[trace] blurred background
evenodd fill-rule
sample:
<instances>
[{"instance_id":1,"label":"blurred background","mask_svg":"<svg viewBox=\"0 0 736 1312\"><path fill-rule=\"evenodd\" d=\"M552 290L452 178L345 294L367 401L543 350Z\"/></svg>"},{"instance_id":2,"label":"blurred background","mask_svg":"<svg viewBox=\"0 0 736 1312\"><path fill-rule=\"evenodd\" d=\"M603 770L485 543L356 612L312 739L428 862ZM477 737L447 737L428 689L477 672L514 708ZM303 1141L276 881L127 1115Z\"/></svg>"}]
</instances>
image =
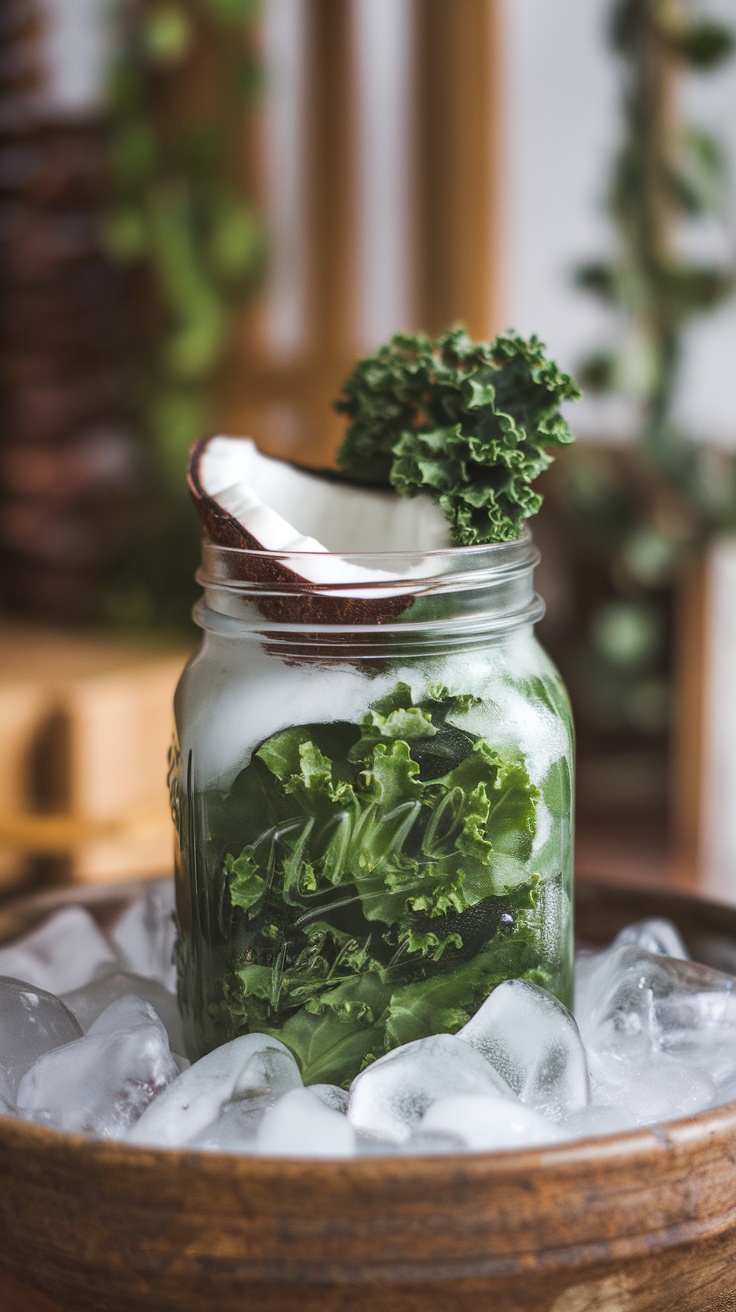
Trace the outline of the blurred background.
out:
<instances>
[{"instance_id":1,"label":"blurred background","mask_svg":"<svg viewBox=\"0 0 736 1312\"><path fill-rule=\"evenodd\" d=\"M545 477L545 506L534 531L544 556L538 583L549 609L540 634L568 680L579 732L579 868L623 880L680 883L736 901L736 694L731 673L736 634L736 13L726 0L281 0L3 0L0 36L0 892L51 882L95 882L170 869L165 765L176 676L197 638L190 618L200 531L183 486L186 448L204 430L249 433L270 452L322 464L332 461L342 426L330 406L354 360L401 327L437 332L458 321L479 338L510 326L539 335L586 391L570 418L580 438Z\"/></svg>"}]
</instances>

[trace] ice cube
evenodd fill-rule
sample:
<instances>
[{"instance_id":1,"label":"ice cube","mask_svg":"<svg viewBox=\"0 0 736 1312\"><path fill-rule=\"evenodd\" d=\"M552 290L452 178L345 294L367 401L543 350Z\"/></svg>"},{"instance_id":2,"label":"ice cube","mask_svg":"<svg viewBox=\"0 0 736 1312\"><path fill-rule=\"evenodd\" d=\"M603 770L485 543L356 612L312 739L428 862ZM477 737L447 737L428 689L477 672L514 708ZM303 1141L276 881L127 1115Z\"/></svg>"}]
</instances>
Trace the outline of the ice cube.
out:
<instances>
[{"instance_id":1,"label":"ice cube","mask_svg":"<svg viewBox=\"0 0 736 1312\"><path fill-rule=\"evenodd\" d=\"M574 1014L582 1036L594 1033L608 996L617 983L624 978L629 963L638 959L639 954L636 948L625 945L615 949L610 946L598 952L581 955L576 959L574 978Z\"/></svg>"},{"instance_id":2,"label":"ice cube","mask_svg":"<svg viewBox=\"0 0 736 1312\"><path fill-rule=\"evenodd\" d=\"M88 912L78 906L70 906L55 913L27 936L0 949L0 975L12 977L57 995L77 989L98 975L120 967L114 951Z\"/></svg>"},{"instance_id":3,"label":"ice cube","mask_svg":"<svg viewBox=\"0 0 736 1312\"><path fill-rule=\"evenodd\" d=\"M441 1098L458 1093L497 1093L513 1096L504 1080L470 1044L455 1036L439 1034L410 1042L381 1057L357 1076L349 1091L348 1117L358 1131L380 1140L396 1144L407 1140L429 1106Z\"/></svg>"},{"instance_id":4,"label":"ice cube","mask_svg":"<svg viewBox=\"0 0 736 1312\"><path fill-rule=\"evenodd\" d=\"M308 1086L311 1092L317 1096L327 1106L334 1110L345 1114L347 1110L349 1097L347 1091L337 1086L329 1084L315 1084Z\"/></svg>"},{"instance_id":5,"label":"ice cube","mask_svg":"<svg viewBox=\"0 0 736 1312\"><path fill-rule=\"evenodd\" d=\"M498 985L467 1024L459 1031L458 1038L470 1044L490 1063L519 1098L545 1116L556 1119L586 1105L589 1100L589 1079L585 1051L574 1018L559 1000L541 987L517 978Z\"/></svg>"},{"instance_id":6,"label":"ice cube","mask_svg":"<svg viewBox=\"0 0 736 1312\"><path fill-rule=\"evenodd\" d=\"M680 1063L665 1055L646 1056L641 1060L627 1060L611 1051L589 1054L594 1100L597 1104L628 1108L635 1123L641 1125L692 1115L712 1105L716 1100L716 1091L713 1081L705 1071Z\"/></svg>"},{"instance_id":7,"label":"ice cube","mask_svg":"<svg viewBox=\"0 0 736 1312\"><path fill-rule=\"evenodd\" d=\"M13 1114L14 1109L14 1100L10 1090L9 1080L0 1066L0 1114L5 1115Z\"/></svg>"},{"instance_id":8,"label":"ice cube","mask_svg":"<svg viewBox=\"0 0 736 1312\"><path fill-rule=\"evenodd\" d=\"M732 1102L736 1102L736 1076L726 1080L717 1086L716 1097L714 1101L714 1105L725 1105Z\"/></svg>"},{"instance_id":9,"label":"ice cube","mask_svg":"<svg viewBox=\"0 0 736 1312\"><path fill-rule=\"evenodd\" d=\"M0 1072L6 1092L0 1086L0 1095L11 1101L23 1076L43 1054L80 1037L82 1032L78 1022L61 1000L49 993L14 979L0 978Z\"/></svg>"},{"instance_id":10,"label":"ice cube","mask_svg":"<svg viewBox=\"0 0 736 1312\"><path fill-rule=\"evenodd\" d=\"M256 1150L260 1155L285 1157L340 1158L354 1156L356 1149L356 1135L353 1127L345 1115L330 1108L307 1087L288 1092L266 1111L257 1133Z\"/></svg>"},{"instance_id":11,"label":"ice cube","mask_svg":"<svg viewBox=\"0 0 736 1312\"><path fill-rule=\"evenodd\" d=\"M357 1151L359 1156L379 1157L384 1156L432 1156L453 1153L461 1153L466 1151L466 1145L457 1135L422 1130L421 1126L412 1132L410 1136L400 1144L384 1142L371 1137L357 1134Z\"/></svg>"},{"instance_id":12,"label":"ice cube","mask_svg":"<svg viewBox=\"0 0 736 1312\"><path fill-rule=\"evenodd\" d=\"M268 1035L256 1033L241 1036L218 1048L196 1062L145 1112L128 1136L132 1142L165 1146L177 1146L187 1144L218 1119L227 1105L235 1100L264 1097L272 1101L292 1089L301 1087L301 1079L296 1061L284 1044Z\"/></svg>"},{"instance_id":13,"label":"ice cube","mask_svg":"<svg viewBox=\"0 0 736 1312\"><path fill-rule=\"evenodd\" d=\"M631 1063L646 1061L661 1053L675 1059L680 1063L700 1068L720 1086L736 1075L736 979L692 961L653 955L635 946L620 946L580 961L576 986L576 1009L581 1031L589 1051L610 1052Z\"/></svg>"},{"instance_id":14,"label":"ice cube","mask_svg":"<svg viewBox=\"0 0 736 1312\"><path fill-rule=\"evenodd\" d=\"M184 1047L181 1018L175 994L168 991L158 980L120 971L90 982L81 988L64 994L62 1000L79 1021L83 1031L87 1031L91 1025L113 1001L131 995L150 1003L167 1030L172 1051L176 1053L183 1053Z\"/></svg>"},{"instance_id":15,"label":"ice cube","mask_svg":"<svg viewBox=\"0 0 736 1312\"><path fill-rule=\"evenodd\" d=\"M254 1153L256 1136L265 1112L273 1105L273 1099L266 1095L256 1095L245 1099L241 1099L225 1104L217 1118L190 1141L187 1146L212 1151L244 1153Z\"/></svg>"},{"instance_id":16,"label":"ice cube","mask_svg":"<svg viewBox=\"0 0 736 1312\"><path fill-rule=\"evenodd\" d=\"M432 1156L462 1153L468 1149L465 1143L458 1135L428 1130L421 1127L400 1145L390 1145L383 1148L383 1152L408 1156ZM380 1151L375 1146L372 1155L380 1155Z\"/></svg>"},{"instance_id":17,"label":"ice cube","mask_svg":"<svg viewBox=\"0 0 736 1312\"><path fill-rule=\"evenodd\" d=\"M626 926L614 939L610 947L635 946L655 955L662 955L677 959L690 960L690 954L678 929L671 921L663 918L651 918Z\"/></svg>"},{"instance_id":18,"label":"ice cube","mask_svg":"<svg viewBox=\"0 0 736 1312\"><path fill-rule=\"evenodd\" d=\"M172 879L161 879L151 884L144 897L137 899L123 912L110 931L110 937L126 966L134 973L156 979L170 991L176 991L176 969L173 963L173 953L176 931L174 920L174 883Z\"/></svg>"},{"instance_id":19,"label":"ice cube","mask_svg":"<svg viewBox=\"0 0 736 1312\"><path fill-rule=\"evenodd\" d=\"M191 1141L191 1146L211 1150L231 1152L256 1152L256 1136L265 1113L282 1096L294 1089L299 1090L301 1086L297 1070L283 1053L270 1049L251 1060L247 1068L247 1075L236 1082L234 1100L224 1105L216 1120ZM349 1095L335 1085L310 1085L310 1092L318 1098L322 1104L344 1115ZM269 1092L258 1092L266 1087Z\"/></svg>"},{"instance_id":20,"label":"ice cube","mask_svg":"<svg viewBox=\"0 0 736 1312\"><path fill-rule=\"evenodd\" d=\"M530 1107L515 1099L498 1096L464 1094L443 1098L432 1104L425 1113L421 1122L421 1130L457 1136L467 1148L476 1151L493 1151L533 1147L554 1142L561 1138L561 1133L557 1126Z\"/></svg>"},{"instance_id":21,"label":"ice cube","mask_svg":"<svg viewBox=\"0 0 736 1312\"><path fill-rule=\"evenodd\" d=\"M657 1001L654 1010L659 1031L657 1048L682 1063L701 1069L711 1077L718 1088L736 1078L736 995L727 995L714 991L672 996Z\"/></svg>"},{"instance_id":22,"label":"ice cube","mask_svg":"<svg viewBox=\"0 0 736 1312\"><path fill-rule=\"evenodd\" d=\"M621 1132L638 1127L637 1119L631 1108L621 1103L606 1105L592 1104L577 1111L560 1123L560 1128L566 1138L584 1138Z\"/></svg>"},{"instance_id":23,"label":"ice cube","mask_svg":"<svg viewBox=\"0 0 736 1312\"><path fill-rule=\"evenodd\" d=\"M111 1138L120 1138L155 1098L178 1076L178 1069L170 1053L166 1033L151 1005L137 999L125 998L112 1004L92 1025L86 1035L39 1058L21 1080L17 1096L17 1107L32 1118L68 1131L80 1131Z\"/></svg>"}]
</instances>

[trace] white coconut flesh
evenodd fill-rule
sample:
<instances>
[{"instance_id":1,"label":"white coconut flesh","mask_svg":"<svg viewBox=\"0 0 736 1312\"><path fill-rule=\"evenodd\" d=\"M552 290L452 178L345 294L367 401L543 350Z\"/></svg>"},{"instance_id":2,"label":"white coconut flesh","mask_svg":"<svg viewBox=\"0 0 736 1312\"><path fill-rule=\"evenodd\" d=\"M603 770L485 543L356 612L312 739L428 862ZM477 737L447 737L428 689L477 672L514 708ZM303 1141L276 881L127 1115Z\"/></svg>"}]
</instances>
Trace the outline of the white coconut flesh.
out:
<instances>
[{"instance_id":1,"label":"white coconut flesh","mask_svg":"<svg viewBox=\"0 0 736 1312\"><path fill-rule=\"evenodd\" d=\"M438 506L423 497L406 499L387 491L355 487L315 475L262 453L251 439L217 436L208 441L199 460L199 482L204 494L230 515L263 550L281 554L299 554L298 573L310 582L345 584L395 579L398 575L389 569L370 569L343 558L365 553L388 552L409 555L447 549L450 545L449 526ZM420 565L401 573L410 576L424 572Z\"/></svg>"}]
</instances>

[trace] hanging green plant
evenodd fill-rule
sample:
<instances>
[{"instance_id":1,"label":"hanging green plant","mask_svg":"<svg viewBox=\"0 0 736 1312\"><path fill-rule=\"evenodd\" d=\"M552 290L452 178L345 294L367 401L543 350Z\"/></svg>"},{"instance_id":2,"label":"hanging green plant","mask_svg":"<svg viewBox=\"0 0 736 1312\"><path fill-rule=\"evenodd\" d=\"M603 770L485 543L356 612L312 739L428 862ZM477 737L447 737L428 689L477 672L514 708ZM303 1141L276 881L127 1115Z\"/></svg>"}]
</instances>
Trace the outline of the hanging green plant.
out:
<instances>
[{"instance_id":1,"label":"hanging green plant","mask_svg":"<svg viewBox=\"0 0 736 1312\"><path fill-rule=\"evenodd\" d=\"M635 423L634 441L622 452L587 444L570 453L558 487L566 518L586 562L585 621L574 650L561 658L577 707L583 745L588 727L603 737L609 752L614 741L627 752L632 734L643 742L667 739L672 706L671 679L672 587L682 568L717 530L736 527L736 459L701 443L678 424L676 404L686 332L697 318L711 313L736 290L736 265L687 259L679 236L685 223L707 218L722 221L728 210L728 169L719 141L702 127L682 122L674 92L681 74L707 75L732 55L734 34L723 25L697 17L693 0L616 0L611 9L611 42L619 63L622 86L622 130L607 196L607 210L615 236L611 258L586 264L577 271L577 282L617 312L610 342L590 355L576 371L586 391L624 398ZM621 658L636 646L636 659ZM596 579L590 561L598 561Z\"/></svg>"},{"instance_id":2,"label":"hanging green plant","mask_svg":"<svg viewBox=\"0 0 736 1312\"><path fill-rule=\"evenodd\" d=\"M125 372L129 417L145 446L145 490L120 529L124 543L103 603L112 618L167 624L184 620L191 603L191 580L197 546L181 496L181 473L189 446L202 431L217 424L217 393L239 306L258 280L265 263L264 231L255 206L242 181L240 163L245 118L263 83L254 41L259 0L180 0L151 5L144 0L127 0L118 11L118 38L109 76L107 131L107 196L102 228L103 247L127 276L132 318L127 336Z\"/></svg>"},{"instance_id":3,"label":"hanging green plant","mask_svg":"<svg viewBox=\"0 0 736 1312\"><path fill-rule=\"evenodd\" d=\"M682 220L714 215L722 218L727 205L728 172L719 142L708 132L678 121L671 95L673 78L682 71L701 72L715 68L732 53L734 36L724 26L688 18L681 5L668 0L619 0L613 10L612 42L621 62L623 82L623 133L608 194L607 208L616 234L616 248L610 261L586 264L578 270L578 283L618 310L623 330L611 346L583 362L583 379L589 390L621 392L637 405L640 417L639 439L649 455L673 476L687 479L687 495L691 495L690 474L695 450L687 435L677 432L673 412L685 330L693 318L716 309L736 288L735 266L689 261L678 253L678 226Z\"/></svg>"}]
</instances>

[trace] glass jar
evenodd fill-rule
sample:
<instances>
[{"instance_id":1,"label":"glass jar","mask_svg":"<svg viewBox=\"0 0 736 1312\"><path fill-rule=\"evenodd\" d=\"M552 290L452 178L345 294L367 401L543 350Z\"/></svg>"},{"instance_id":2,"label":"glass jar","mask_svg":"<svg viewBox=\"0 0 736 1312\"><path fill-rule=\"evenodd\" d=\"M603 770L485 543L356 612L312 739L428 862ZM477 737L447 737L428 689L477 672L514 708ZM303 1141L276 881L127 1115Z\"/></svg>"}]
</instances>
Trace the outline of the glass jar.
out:
<instances>
[{"instance_id":1,"label":"glass jar","mask_svg":"<svg viewBox=\"0 0 736 1312\"><path fill-rule=\"evenodd\" d=\"M203 643L182 674L175 700L177 738L172 748L170 782L177 837L178 980L188 1054L192 1059L246 1031L276 1034L294 1052L306 1083L348 1084L363 1066L394 1046L437 1032L456 1032L502 979L520 977L542 985L570 1004L572 983L573 737L569 705L560 677L533 634L544 607L532 588L537 551L526 529L516 542L413 554L278 556L204 544L196 618L204 631Z\"/></svg>"}]
</instances>

